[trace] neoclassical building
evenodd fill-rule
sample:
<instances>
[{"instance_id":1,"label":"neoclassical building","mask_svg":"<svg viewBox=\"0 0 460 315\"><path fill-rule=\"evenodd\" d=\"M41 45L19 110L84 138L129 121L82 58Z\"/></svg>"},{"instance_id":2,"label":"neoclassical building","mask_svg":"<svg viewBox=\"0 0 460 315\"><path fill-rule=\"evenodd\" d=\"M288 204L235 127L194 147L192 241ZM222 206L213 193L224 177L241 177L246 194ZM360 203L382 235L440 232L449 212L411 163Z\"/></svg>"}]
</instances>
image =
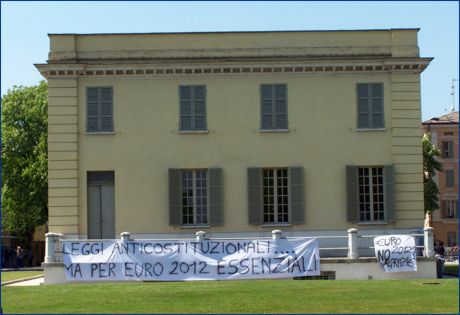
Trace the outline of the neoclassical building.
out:
<instances>
[{"instance_id":1,"label":"neoclassical building","mask_svg":"<svg viewBox=\"0 0 460 315\"><path fill-rule=\"evenodd\" d=\"M113 238L123 231L130 231L135 238L183 237L202 230L215 236L264 236L276 228L290 235L333 233L354 227L371 234L377 231L404 233L424 227L421 135L420 74L433 59L420 57L417 39L418 28L350 31L287 31L199 33L93 34L50 34L50 49L48 62L35 65L49 83L48 133L49 171L49 231L62 233L69 238Z\"/></svg>"}]
</instances>

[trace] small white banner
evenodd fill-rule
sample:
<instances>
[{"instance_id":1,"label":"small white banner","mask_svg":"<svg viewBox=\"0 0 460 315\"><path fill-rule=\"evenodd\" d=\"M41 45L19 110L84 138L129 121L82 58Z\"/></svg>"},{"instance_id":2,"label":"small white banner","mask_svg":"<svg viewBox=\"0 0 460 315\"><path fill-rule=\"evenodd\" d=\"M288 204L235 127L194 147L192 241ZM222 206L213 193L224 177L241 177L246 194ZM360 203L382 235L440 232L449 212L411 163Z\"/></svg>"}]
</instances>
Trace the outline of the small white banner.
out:
<instances>
[{"instance_id":1,"label":"small white banner","mask_svg":"<svg viewBox=\"0 0 460 315\"><path fill-rule=\"evenodd\" d=\"M313 238L304 238L300 239L254 240L219 240L189 241L177 240L163 241L148 240L123 242L119 240L78 242L63 241L63 255L66 279L75 281L122 280L167 281L199 280L253 279L268 278L285 278L301 276L312 276L320 274L320 262L318 240Z\"/></svg>"},{"instance_id":2,"label":"small white banner","mask_svg":"<svg viewBox=\"0 0 460 315\"><path fill-rule=\"evenodd\" d=\"M380 265L385 272L406 272L417 271L416 254L415 240L413 236L407 235L386 235L375 237L374 240L375 254Z\"/></svg>"}]
</instances>

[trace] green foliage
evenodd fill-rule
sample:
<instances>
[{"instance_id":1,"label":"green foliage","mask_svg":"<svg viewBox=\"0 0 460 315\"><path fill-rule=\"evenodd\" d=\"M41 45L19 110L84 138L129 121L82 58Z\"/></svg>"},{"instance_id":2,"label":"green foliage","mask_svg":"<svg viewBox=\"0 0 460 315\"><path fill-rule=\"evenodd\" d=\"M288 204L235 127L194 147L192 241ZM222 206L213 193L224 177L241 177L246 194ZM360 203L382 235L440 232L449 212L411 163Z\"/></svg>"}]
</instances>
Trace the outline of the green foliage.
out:
<instances>
[{"instance_id":1,"label":"green foliage","mask_svg":"<svg viewBox=\"0 0 460 315\"><path fill-rule=\"evenodd\" d=\"M2 140L3 144L2 151L3 178L2 189L2 229L20 236L30 236L37 226L45 223L47 219L47 187L48 183L47 174L47 84L44 80L38 86L26 87L15 87L2 97Z\"/></svg>"},{"instance_id":2,"label":"green foliage","mask_svg":"<svg viewBox=\"0 0 460 315\"><path fill-rule=\"evenodd\" d=\"M431 140L430 134L425 134L422 139L423 153L424 186L424 207L425 213L430 212L439 208L439 204L438 203L439 199L438 197L439 191L438 187L433 178L436 175L436 171L442 171L442 165L436 158L440 156L441 153L439 149L432 145Z\"/></svg>"},{"instance_id":3,"label":"green foliage","mask_svg":"<svg viewBox=\"0 0 460 315\"><path fill-rule=\"evenodd\" d=\"M6 286L2 288L2 306L5 314L73 314L77 313L96 314L181 314L348 314L379 314L383 313L394 314L458 314L458 279L378 280L374 281L364 280L349 281L343 280L254 280L232 281L148 282L90 283L20 287Z\"/></svg>"}]
</instances>

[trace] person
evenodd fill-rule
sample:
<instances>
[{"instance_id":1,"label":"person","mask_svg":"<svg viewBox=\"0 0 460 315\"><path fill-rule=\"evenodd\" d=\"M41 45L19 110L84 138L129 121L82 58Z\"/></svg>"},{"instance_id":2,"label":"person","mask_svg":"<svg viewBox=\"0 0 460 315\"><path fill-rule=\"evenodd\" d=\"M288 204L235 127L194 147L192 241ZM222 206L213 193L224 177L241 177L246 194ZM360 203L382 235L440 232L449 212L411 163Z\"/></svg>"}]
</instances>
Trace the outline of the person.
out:
<instances>
[{"instance_id":1,"label":"person","mask_svg":"<svg viewBox=\"0 0 460 315\"><path fill-rule=\"evenodd\" d=\"M23 268L24 266L24 252L21 246L17 246L16 254L17 260L17 268Z\"/></svg>"},{"instance_id":2,"label":"person","mask_svg":"<svg viewBox=\"0 0 460 315\"><path fill-rule=\"evenodd\" d=\"M437 278L443 278L443 271L445 255L445 249L443 246L443 242L439 240L437 240L436 242L435 240L434 252L435 250L436 266Z\"/></svg>"}]
</instances>

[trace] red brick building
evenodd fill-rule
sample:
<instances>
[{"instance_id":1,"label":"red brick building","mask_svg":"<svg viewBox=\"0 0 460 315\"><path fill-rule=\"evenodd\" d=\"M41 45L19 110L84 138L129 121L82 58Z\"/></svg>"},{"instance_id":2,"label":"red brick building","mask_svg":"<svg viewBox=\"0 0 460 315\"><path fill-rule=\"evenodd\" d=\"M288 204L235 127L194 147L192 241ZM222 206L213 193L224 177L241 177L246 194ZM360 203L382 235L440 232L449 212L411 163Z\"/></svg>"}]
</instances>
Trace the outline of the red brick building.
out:
<instances>
[{"instance_id":1,"label":"red brick building","mask_svg":"<svg viewBox=\"0 0 460 315\"><path fill-rule=\"evenodd\" d=\"M459 111L433 118L423 122L423 129L425 133L430 132L431 134L432 143L441 150L441 155L439 159L443 167L443 171L438 173L435 179L437 181L440 193L439 197L440 211L433 211L433 225L435 237L443 241L446 247L451 247L458 246L458 179L459 175L458 171L459 151L458 133L459 121Z\"/></svg>"}]
</instances>

